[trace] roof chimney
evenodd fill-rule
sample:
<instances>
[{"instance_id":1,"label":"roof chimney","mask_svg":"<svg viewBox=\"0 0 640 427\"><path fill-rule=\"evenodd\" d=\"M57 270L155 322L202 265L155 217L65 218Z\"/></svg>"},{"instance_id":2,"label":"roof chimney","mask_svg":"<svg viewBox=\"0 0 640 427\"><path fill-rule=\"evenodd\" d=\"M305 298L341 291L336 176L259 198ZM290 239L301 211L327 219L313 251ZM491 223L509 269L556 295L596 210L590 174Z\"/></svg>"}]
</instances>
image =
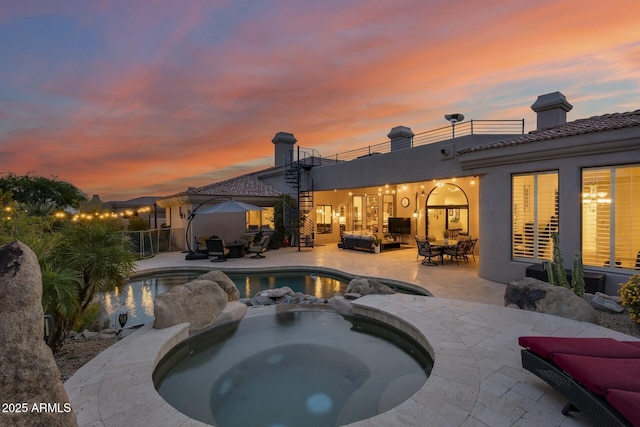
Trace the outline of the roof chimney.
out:
<instances>
[{"instance_id":1,"label":"roof chimney","mask_svg":"<svg viewBox=\"0 0 640 427\"><path fill-rule=\"evenodd\" d=\"M293 151L293 146L297 141L297 140L292 133L282 132L277 132L271 142L275 145L275 167L283 166L286 162L287 156L290 156L291 151Z\"/></svg>"},{"instance_id":2,"label":"roof chimney","mask_svg":"<svg viewBox=\"0 0 640 427\"><path fill-rule=\"evenodd\" d=\"M390 138L391 144L391 151L406 148L411 148L414 134L410 128L405 126L396 126L388 133L387 137Z\"/></svg>"},{"instance_id":3,"label":"roof chimney","mask_svg":"<svg viewBox=\"0 0 640 427\"><path fill-rule=\"evenodd\" d=\"M548 94L538 96L537 100L531 107L533 111L537 113L537 130L542 130L566 123L566 113L574 107L567 101L565 96L560 92L556 91Z\"/></svg>"}]
</instances>

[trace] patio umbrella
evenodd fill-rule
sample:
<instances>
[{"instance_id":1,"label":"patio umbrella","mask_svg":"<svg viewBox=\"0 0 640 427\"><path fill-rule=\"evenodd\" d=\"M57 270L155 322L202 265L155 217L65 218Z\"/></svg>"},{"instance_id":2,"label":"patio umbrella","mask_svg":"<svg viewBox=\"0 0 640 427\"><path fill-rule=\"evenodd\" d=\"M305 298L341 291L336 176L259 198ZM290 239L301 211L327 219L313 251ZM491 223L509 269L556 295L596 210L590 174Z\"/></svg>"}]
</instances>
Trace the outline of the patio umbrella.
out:
<instances>
[{"instance_id":1,"label":"patio umbrella","mask_svg":"<svg viewBox=\"0 0 640 427\"><path fill-rule=\"evenodd\" d=\"M238 213L250 211L256 211L263 210L262 207L230 199L212 206L202 208L203 205L209 201L204 202L194 209L189 218L189 221L185 233L187 240L188 253L186 259L198 259L206 257L206 256L201 257L194 253L191 248L190 243L193 239L191 223L192 223L194 217L198 214L229 213Z\"/></svg>"},{"instance_id":2,"label":"patio umbrella","mask_svg":"<svg viewBox=\"0 0 640 427\"><path fill-rule=\"evenodd\" d=\"M239 212L256 211L263 210L263 208L259 206L254 205L229 199L221 203L211 206L200 209L194 210L193 214L200 214L223 213L230 213Z\"/></svg>"}]
</instances>

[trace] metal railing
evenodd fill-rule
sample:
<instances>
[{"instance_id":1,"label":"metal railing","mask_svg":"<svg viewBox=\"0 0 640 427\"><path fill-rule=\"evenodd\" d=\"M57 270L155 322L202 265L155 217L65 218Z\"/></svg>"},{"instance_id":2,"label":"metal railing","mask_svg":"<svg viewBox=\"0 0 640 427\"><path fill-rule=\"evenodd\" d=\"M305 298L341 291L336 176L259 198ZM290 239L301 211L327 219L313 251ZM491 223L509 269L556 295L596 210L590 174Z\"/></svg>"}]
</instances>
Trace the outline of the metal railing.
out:
<instances>
[{"instance_id":1,"label":"metal railing","mask_svg":"<svg viewBox=\"0 0 640 427\"><path fill-rule=\"evenodd\" d=\"M519 120L471 120L459 123L454 126L446 126L417 134L412 138L411 147L429 144L463 136L486 134L524 134L524 119ZM322 165L345 161L349 161L360 158L391 152L391 140L383 142L356 149L351 150L324 157L314 159L316 165Z\"/></svg>"},{"instance_id":2,"label":"metal railing","mask_svg":"<svg viewBox=\"0 0 640 427\"><path fill-rule=\"evenodd\" d=\"M160 253L184 250L184 228L161 228L157 229L140 231L125 231L122 233L130 239L132 251L138 259L143 259L152 257Z\"/></svg>"}]
</instances>

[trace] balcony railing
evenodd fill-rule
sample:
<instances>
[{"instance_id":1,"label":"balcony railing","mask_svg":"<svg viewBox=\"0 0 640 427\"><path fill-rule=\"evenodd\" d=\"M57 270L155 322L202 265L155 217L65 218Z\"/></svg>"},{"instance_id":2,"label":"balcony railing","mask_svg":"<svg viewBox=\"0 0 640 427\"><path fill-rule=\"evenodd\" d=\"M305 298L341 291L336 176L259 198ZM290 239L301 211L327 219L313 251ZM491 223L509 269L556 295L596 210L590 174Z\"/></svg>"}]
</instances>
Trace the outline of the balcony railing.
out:
<instances>
[{"instance_id":1,"label":"balcony railing","mask_svg":"<svg viewBox=\"0 0 640 427\"><path fill-rule=\"evenodd\" d=\"M454 126L446 126L417 134L412 138L411 147L429 144L454 138L471 135L490 134L524 134L524 119L520 120L471 120L464 122L460 122ZM350 161L359 158L391 152L391 140L360 148L338 153L333 155L313 158L315 165L327 164L345 161Z\"/></svg>"}]
</instances>

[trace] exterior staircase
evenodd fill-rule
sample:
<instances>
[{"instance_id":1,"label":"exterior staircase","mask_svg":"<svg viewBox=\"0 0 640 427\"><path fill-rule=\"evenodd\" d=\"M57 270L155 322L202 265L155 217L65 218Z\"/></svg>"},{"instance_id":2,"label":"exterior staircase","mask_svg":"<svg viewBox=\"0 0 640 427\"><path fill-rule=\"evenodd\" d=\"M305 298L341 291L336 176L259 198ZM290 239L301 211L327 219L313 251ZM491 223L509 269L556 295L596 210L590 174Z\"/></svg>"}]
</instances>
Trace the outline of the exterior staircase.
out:
<instances>
[{"instance_id":1,"label":"exterior staircase","mask_svg":"<svg viewBox=\"0 0 640 427\"><path fill-rule=\"evenodd\" d=\"M315 225L310 216L314 208L313 191L313 178L309 171L315 166L320 165L321 158L315 149L298 148L289 152L283 169L285 181L289 187L296 191L291 195L297 199L297 207L293 208L285 204L283 213L284 225L285 229L292 235L292 245L297 245L299 250L303 247L309 247L313 248L315 244Z\"/></svg>"}]
</instances>

